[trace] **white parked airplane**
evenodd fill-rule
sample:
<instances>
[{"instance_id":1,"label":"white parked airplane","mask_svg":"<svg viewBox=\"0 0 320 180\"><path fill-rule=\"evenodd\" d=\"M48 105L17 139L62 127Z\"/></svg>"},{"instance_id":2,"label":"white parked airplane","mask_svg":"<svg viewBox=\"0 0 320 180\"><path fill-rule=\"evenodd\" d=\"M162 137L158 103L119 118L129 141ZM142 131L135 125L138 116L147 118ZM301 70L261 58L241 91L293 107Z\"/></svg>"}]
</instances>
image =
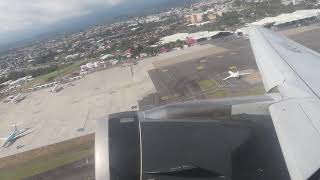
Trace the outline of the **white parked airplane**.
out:
<instances>
[{"instance_id":1,"label":"white parked airplane","mask_svg":"<svg viewBox=\"0 0 320 180\"><path fill-rule=\"evenodd\" d=\"M239 71L235 72L229 71L228 72L230 75L224 79L222 80L227 80L231 78L239 78L237 79L241 78L241 76L249 75L252 73L239 73Z\"/></svg>"},{"instance_id":2,"label":"white parked airplane","mask_svg":"<svg viewBox=\"0 0 320 180\"><path fill-rule=\"evenodd\" d=\"M20 130L17 128L17 124L14 124L11 132L8 137L4 138L0 138L0 140L3 140L3 142L1 146L2 147L6 148L7 147L14 143L16 140L33 132L34 131L29 129L31 128L27 128L21 129Z\"/></svg>"}]
</instances>

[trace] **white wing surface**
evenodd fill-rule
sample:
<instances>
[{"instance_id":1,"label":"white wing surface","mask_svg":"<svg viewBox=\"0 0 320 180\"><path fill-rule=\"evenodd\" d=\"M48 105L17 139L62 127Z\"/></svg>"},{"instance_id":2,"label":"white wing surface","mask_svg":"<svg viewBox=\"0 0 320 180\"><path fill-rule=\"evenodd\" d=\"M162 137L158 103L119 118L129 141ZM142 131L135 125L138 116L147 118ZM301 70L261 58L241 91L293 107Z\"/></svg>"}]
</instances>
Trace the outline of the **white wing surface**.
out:
<instances>
[{"instance_id":1,"label":"white wing surface","mask_svg":"<svg viewBox=\"0 0 320 180\"><path fill-rule=\"evenodd\" d=\"M290 175L291 179L296 180L301 180L310 178L319 170L320 166L320 103L319 99L320 91L320 81L317 75L320 65L320 54L307 48L272 31L264 28L252 27L250 31L250 40L259 70L261 74L266 91L271 92L275 90L279 91L282 97L282 100L270 106L269 109L281 147Z\"/></svg>"}]
</instances>

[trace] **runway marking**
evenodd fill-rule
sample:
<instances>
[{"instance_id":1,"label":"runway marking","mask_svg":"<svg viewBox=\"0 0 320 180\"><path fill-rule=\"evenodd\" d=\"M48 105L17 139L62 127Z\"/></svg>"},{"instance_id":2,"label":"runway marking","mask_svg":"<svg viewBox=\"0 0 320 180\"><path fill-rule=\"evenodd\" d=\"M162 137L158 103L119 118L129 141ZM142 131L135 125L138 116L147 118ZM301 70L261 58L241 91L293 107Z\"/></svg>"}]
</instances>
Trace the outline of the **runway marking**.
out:
<instances>
[{"instance_id":1,"label":"runway marking","mask_svg":"<svg viewBox=\"0 0 320 180\"><path fill-rule=\"evenodd\" d=\"M200 63L204 63L208 61L205 59L202 60L200 60Z\"/></svg>"},{"instance_id":2,"label":"runway marking","mask_svg":"<svg viewBox=\"0 0 320 180\"><path fill-rule=\"evenodd\" d=\"M230 66L229 68L230 70L237 69L237 67L235 66Z\"/></svg>"},{"instance_id":3,"label":"runway marking","mask_svg":"<svg viewBox=\"0 0 320 180\"><path fill-rule=\"evenodd\" d=\"M230 52L231 56L232 55L238 54L238 52Z\"/></svg>"},{"instance_id":4,"label":"runway marking","mask_svg":"<svg viewBox=\"0 0 320 180\"><path fill-rule=\"evenodd\" d=\"M219 56L216 57L218 58L223 58L225 56L221 55Z\"/></svg>"}]
</instances>

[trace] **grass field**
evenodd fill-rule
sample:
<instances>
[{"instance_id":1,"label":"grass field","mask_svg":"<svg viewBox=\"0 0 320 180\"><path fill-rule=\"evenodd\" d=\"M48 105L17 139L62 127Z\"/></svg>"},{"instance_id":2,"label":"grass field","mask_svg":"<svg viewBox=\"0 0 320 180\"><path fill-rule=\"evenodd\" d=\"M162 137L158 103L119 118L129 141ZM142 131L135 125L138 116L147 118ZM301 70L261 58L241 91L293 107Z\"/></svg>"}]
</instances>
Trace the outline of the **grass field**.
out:
<instances>
[{"instance_id":1,"label":"grass field","mask_svg":"<svg viewBox=\"0 0 320 180\"><path fill-rule=\"evenodd\" d=\"M217 83L211 80L201 80L203 81L199 81L198 84L200 88L202 91L207 91L205 90L211 89L215 87L216 87Z\"/></svg>"},{"instance_id":2,"label":"grass field","mask_svg":"<svg viewBox=\"0 0 320 180\"><path fill-rule=\"evenodd\" d=\"M61 76L61 77L71 73L79 68L81 64L86 63L89 61L87 60L85 61L80 61L62 68L47 74L40 76L36 77L35 79L31 81L27 84L26 85L25 89L29 88L35 85L36 84L42 84L53 80Z\"/></svg>"},{"instance_id":3,"label":"grass field","mask_svg":"<svg viewBox=\"0 0 320 180\"><path fill-rule=\"evenodd\" d=\"M253 88L241 91L235 92L231 92L227 89L223 89L215 90L211 92L208 93L207 96L209 99L220 98L230 97L245 96L260 95L265 93L265 91L263 85L259 86L257 86Z\"/></svg>"},{"instance_id":4,"label":"grass field","mask_svg":"<svg viewBox=\"0 0 320 180\"><path fill-rule=\"evenodd\" d=\"M208 93L207 96L209 99L222 98L226 97L228 96L228 92L227 89L218 89L220 90L215 90L211 92Z\"/></svg>"},{"instance_id":5,"label":"grass field","mask_svg":"<svg viewBox=\"0 0 320 180\"><path fill-rule=\"evenodd\" d=\"M28 177L36 175L56 168L65 165L82 159L94 155L94 145L91 143L86 143L84 144L79 144L74 146L67 145L63 147L58 147L56 151L43 155L38 157L32 158L30 160L15 164L14 166L10 166L0 169L0 180L17 180Z\"/></svg>"},{"instance_id":6,"label":"grass field","mask_svg":"<svg viewBox=\"0 0 320 180\"><path fill-rule=\"evenodd\" d=\"M249 89L245 91L241 91L236 93L232 93L231 96L243 96L258 95L265 94L265 90L263 85L259 85L261 86L257 86L253 88Z\"/></svg>"}]
</instances>

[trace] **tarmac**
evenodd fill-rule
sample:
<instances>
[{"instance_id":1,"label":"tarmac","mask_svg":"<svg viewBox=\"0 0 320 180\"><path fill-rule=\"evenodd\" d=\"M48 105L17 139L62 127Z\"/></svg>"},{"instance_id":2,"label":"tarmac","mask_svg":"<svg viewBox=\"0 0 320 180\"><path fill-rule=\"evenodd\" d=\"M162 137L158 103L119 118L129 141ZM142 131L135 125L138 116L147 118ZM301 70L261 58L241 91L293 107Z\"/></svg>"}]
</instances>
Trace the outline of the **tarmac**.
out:
<instances>
[{"instance_id":1,"label":"tarmac","mask_svg":"<svg viewBox=\"0 0 320 180\"><path fill-rule=\"evenodd\" d=\"M224 51L215 52L200 58L194 58L190 60L174 64L164 67L160 66L160 68L152 69L149 73L152 80L160 96L160 103L165 104L171 102L201 99L210 99L213 94L218 90L224 90L230 94L235 94L234 92L230 93L232 91L247 91L248 88L251 89L258 87L262 87L261 78L259 75L252 51L250 46L249 41L233 36L231 37L227 37L223 39L218 39L207 42L202 46L211 45L217 46L221 49L224 49ZM252 74L239 79L241 80L231 79L226 81L222 80L230 75L228 73L229 70L233 71L248 72ZM221 98L225 96L224 94L215 98Z\"/></svg>"},{"instance_id":2,"label":"tarmac","mask_svg":"<svg viewBox=\"0 0 320 180\"><path fill-rule=\"evenodd\" d=\"M131 107L137 105L138 100L146 95L155 91L152 83L146 72L148 68L148 63L142 63L134 67L134 76L132 77L130 68L125 68L117 67L104 71L93 73L80 80L74 82L68 85L61 91L57 93L51 93L50 88L30 93L26 99L17 104L9 103L0 103L0 137L4 137L8 136L11 130L11 125L15 123L21 124L17 128L31 128L33 132L19 139L8 148L0 148L0 158L36 148L59 142L95 132L95 121L101 117L111 113L131 110ZM19 149L15 148L20 145L24 147ZM84 131L80 130L84 127Z\"/></svg>"},{"instance_id":3,"label":"tarmac","mask_svg":"<svg viewBox=\"0 0 320 180\"><path fill-rule=\"evenodd\" d=\"M95 131L95 124L96 120L108 114L126 111L138 110L132 107L138 106L138 101L151 94L155 94L156 90L148 74L149 70L154 69L154 63L160 63L167 60L168 56L177 57L189 54L196 54L196 57L201 57L201 52L214 49L214 45L205 45L203 46L195 46L184 50L172 52L143 60L133 67L133 75L130 67L116 67L103 71L96 72L88 75L84 78L65 85L64 89L57 93L51 93L50 88L37 91L30 93L26 99L16 104L10 103L0 103L0 137L7 137L11 131L12 124L20 124L17 128L31 128L31 133L19 139L10 146L6 148L0 148L0 158L12 155L33 149L92 133ZM19 146L23 148L16 148Z\"/></svg>"},{"instance_id":4,"label":"tarmac","mask_svg":"<svg viewBox=\"0 0 320 180\"><path fill-rule=\"evenodd\" d=\"M0 103L0 137L5 137L9 135L12 124L19 123L19 128L32 128L33 132L19 139L13 144L7 148L0 148L0 158L12 155L36 148L52 144L95 132L95 121L107 114L134 110L140 100L155 93L160 93L160 103L198 99L213 98L206 93L200 93L209 89L201 89L199 81L206 85L205 80L215 79L214 88L224 88L238 96L237 92L262 85L251 49L249 41L234 36L230 36L225 38L217 39L183 50L174 51L154 57L141 60L137 65L133 66L133 76L130 67L116 67L103 71L96 72L88 75L84 78L66 85L64 89L57 93L51 93L49 88L30 93L26 99L17 104L5 103ZM289 34L297 41L315 50L320 52L320 26L316 28L309 28L308 33L303 33L303 30ZM250 76L239 81L233 80L224 83L220 80L226 76L229 69L234 69L234 65L240 71L252 72ZM173 101L169 97L176 97ZM24 146L18 150L17 146Z\"/></svg>"}]
</instances>

